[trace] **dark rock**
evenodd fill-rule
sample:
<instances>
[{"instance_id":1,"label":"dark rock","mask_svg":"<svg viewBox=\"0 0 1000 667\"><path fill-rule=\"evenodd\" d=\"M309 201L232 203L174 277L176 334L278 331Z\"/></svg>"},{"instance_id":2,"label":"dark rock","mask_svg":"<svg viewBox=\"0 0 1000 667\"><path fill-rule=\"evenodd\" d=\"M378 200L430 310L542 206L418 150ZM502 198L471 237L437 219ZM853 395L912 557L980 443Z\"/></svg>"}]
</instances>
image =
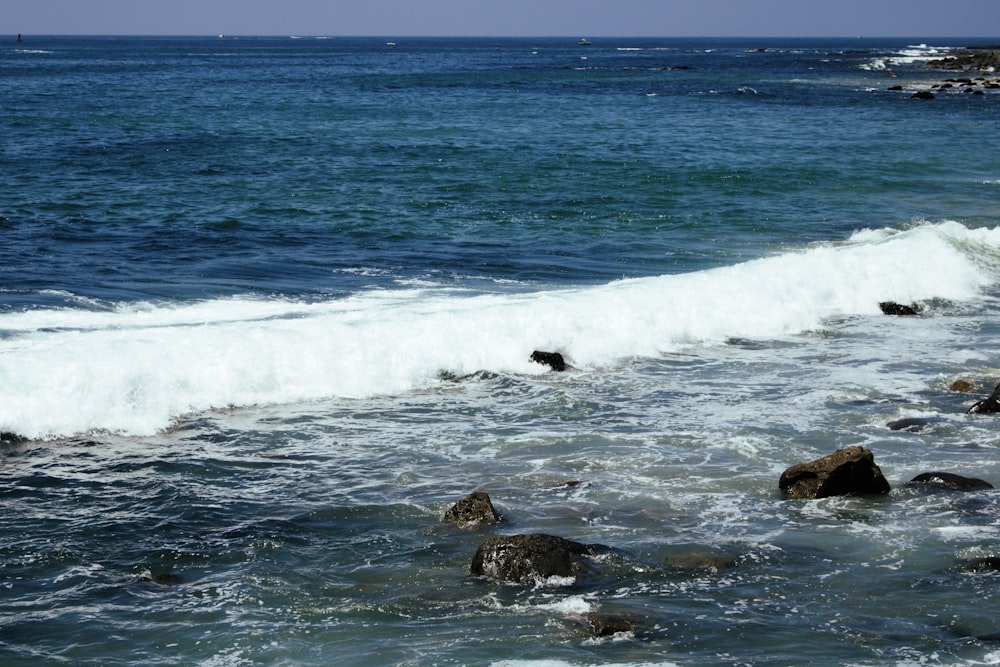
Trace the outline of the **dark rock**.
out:
<instances>
[{"instance_id":1,"label":"dark rock","mask_svg":"<svg viewBox=\"0 0 1000 667\"><path fill-rule=\"evenodd\" d=\"M1000 384L998 384L991 395L987 398L977 402L967 410L967 413L993 413L1000 412Z\"/></svg>"},{"instance_id":2,"label":"dark rock","mask_svg":"<svg viewBox=\"0 0 1000 667\"><path fill-rule=\"evenodd\" d=\"M982 573L995 572L1000 571L1000 557L992 556L983 557L967 559L960 561L958 565L959 569L967 572Z\"/></svg>"},{"instance_id":3,"label":"dark rock","mask_svg":"<svg viewBox=\"0 0 1000 667\"><path fill-rule=\"evenodd\" d=\"M590 546L555 536L544 534L522 534L513 536L491 538L480 545L471 563L471 574L505 582L528 583L553 577L571 577L584 573L587 569L582 557L593 552Z\"/></svg>"},{"instance_id":4,"label":"dark rock","mask_svg":"<svg viewBox=\"0 0 1000 667\"><path fill-rule=\"evenodd\" d=\"M889 91L901 91L903 90L903 86L899 85L894 85L889 87L888 88Z\"/></svg>"},{"instance_id":5,"label":"dark rock","mask_svg":"<svg viewBox=\"0 0 1000 667\"><path fill-rule=\"evenodd\" d=\"M948 57L929 61L928 66L934 69L945 70L967 70L971 69L982 70L1000 70L1000 51L995 49L979 48L958 50L951 52Z\"/></svg>"},{"instance_id":6,"label":"dark rock","mask_svg":"<svg viewBox=\"0 0 1000 667\"><path fill-rule=\"evenodd\" d=\"M734 568L737 563L736 559L729 554L713 549L695 546L686 550L667 555L664 559L664 565L673 570L685 572L692 572L701 571L714 573Z\"/></svg>"},{"instance_id":7,"label":"dark rock","mask_svg":"<svg viewBox=\"0 0 1000 667\"><path fill-rule=\"evenodd\" d=\"M935 95L929 91L917 91L911 95L911 98L916 99L934 99Z\"/></svg>"},{"instance_id":8,"label":"dark rock","mask_svg":"<svg viewBox=\"0 0 1000 667\"><path fill-rule=\"evenodd\" d=\"M563 355L557 352L546 352L537 350L532 352L530 359L531 361L542 365L546 365L556 371L565 371L568 367L565 361Z\"/></svg>"},{"instance_id":9,"label":"dark rock","mask_svg":"<svg viewBox=\"0 0 1000 667\"><path fill-rule=\"evenodd\" d=\"M902 419L891 421L886 424L890 430L904 430L914 432L921 430L930 424L927 419L917 418L902 418Z\"/></svg>"},{"instance_id":10,"label":"dark rock","mask_svg":"<svg viewBox=\"0 0 1000 667\"><path fill-rule=\"evenodd\" d=\"M993 485L981 479L966 477L952 473L944 472L926 472L918 475L908 482L908 485L924 484L948 490L965 491L993 489Z\"/></svg>"},{"instance_id":11,"label":"dark rock","mask_svg":"<svg viewBox=\"0 0 1000 667\"><path fill-rule=\"evenodd\" d=\"M155 575L142 575L134 577L130 577L123 580L123 583L128 585L137 584L155 584L166 587L180 585L184 583L184 578L175 573L169 572Z\"/></svg>"},{"instance_id":12,"label":"dark rock","mask_svg":"<svg viewBox=\"0 0 1000 667\"><path fill-rule=\"evenodd\" d=\"M882 312L887 315L904 316L909 316L918 315L919 313L915 305L913 306L909 306L890 301L880 302L879 305Z\"/></svg>"},{"instance_id":13,"label":"dark rock","mask_svg":"<svg viewBox=\"0 0 1000 667\"><path fill-rule=\"evenodd\" d=\"M859 446L852 446L807 463L796 464L785 470L779 480L779 487L786 497L797 499L814 499L844 495L884 495L890 491L890 486L875 462L871 451Z\"/></svg>"},{"instance_id":14,"label":"dark rock","mask_svg":"<svg viewBox=\"0 0 1000 667\"><path fill-rule=\"evenodd\" d=\"M963 393L967 393L974 390L976 388L976 384L970 380L958 379L951 384L949 388L951 391Z\"/></svg>"},{"instance_id":15,"label":"dark rock","mask_svg":"<svg viewBox=\"0 0 1000 667\"><path fill-rule=\"evenodd\" d=\"M0 433L0 445L15 445L22 444L28 441L28 439L15 433L4 431Z\"/></svg>"},{"instance_id":16,"label":"dark rock","mask_svg":"<svg viewBox=\"0 0 1000 667\"><path fill-rule=\"evenodd\" d=\"M588 612L582 616L583 623L590 634L596 637L609 637L619 634L631 634L636 632L639 627L639 621L633 617L621 614L597 612Z\"/></svg>"},{"instance_id":17,"label":"dark rock","mask_svg":"<svg viewBox=\"0 0 1000 667\"><path fill-rule=\"evenodd\" d=\"M480 491L476 491L461 499L445 512L442 521L455 524L462 528L470 528L482 525L497 523L502 520L501 515L495 510L487 493Z\"/></svg>"}]
</instances>

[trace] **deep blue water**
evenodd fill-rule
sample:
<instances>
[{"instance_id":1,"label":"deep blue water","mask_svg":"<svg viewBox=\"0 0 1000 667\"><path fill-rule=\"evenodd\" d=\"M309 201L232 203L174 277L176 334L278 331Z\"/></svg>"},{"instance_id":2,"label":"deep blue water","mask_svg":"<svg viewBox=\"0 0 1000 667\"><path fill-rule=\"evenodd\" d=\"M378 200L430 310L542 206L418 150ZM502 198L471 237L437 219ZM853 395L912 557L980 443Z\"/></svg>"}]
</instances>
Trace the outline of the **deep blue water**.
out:
<instances>
[{"instance_id":1,"label":"deep blue water","mask_svg":"<svg viewBox=\"0 0 1000 667\"><path fill-rule=\"evenodd\" d=\"M938 468L1000 482L997 422L963 412L1000 380L996 343L1000 320L1000 91L956 88L923 101L910 95L956 74L928 70L926 60L968 41L845 39L733 40L592 38L590 47L559 39L265 38L26 37L0 46L0 431L25 437L0 447L0 664L390 665L529 664L997 664L995 574L961 572L963 558L1000 555L1000 505L994 492L924 496L903 485L916 473ZM486 536L543 531L611 546L622 554L602 579L524 587L493 584L469 576L468 560ZM781 500L775 484L783 468L855 443L872 449L895 490L885 499ZM509 521L493 529L466 532L439 524L446 507L477 487L489 492ZM668 555L692 547L728 552L738 564L725 572L675 572L664 564ZM579 631L583 613L628 613L642 621L636 634L596 640ZM528 361L532 349L561 351L575 368L560 375ZM919 305L918 318L886 318L878 309L883 299ZM885 423L906 416L929 421L920 433L890 431ZM959 377L977 383L971 396L948 389Z\"/></svg>"}]
</instances>

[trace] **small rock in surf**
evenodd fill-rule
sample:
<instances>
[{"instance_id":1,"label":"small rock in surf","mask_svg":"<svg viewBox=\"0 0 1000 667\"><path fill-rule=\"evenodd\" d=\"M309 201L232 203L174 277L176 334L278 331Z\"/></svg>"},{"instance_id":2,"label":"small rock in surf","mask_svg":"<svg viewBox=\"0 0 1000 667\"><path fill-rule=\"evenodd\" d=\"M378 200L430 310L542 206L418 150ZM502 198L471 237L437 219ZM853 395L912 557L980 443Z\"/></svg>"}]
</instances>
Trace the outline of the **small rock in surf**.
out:
<instances>
[{"instance_id":1,"label":"small rock in surf","mask_svg":"<svg viewBox=\"0 0 1000 667\"><path fill-rule=\"evenodd\" d=\"M496 523L502 520L501 516L495 509L488 494L481 491L476 491L461 499L445 512L442 521L454 524L461 528L471 528Z\"/></svg>"},{"instance_id":2,"label":"small rock in surf","mask_svg":"<svg viewBox=\"0 0 1000 667\"><path fill-rule=\"evenodd\" d=\"M810 462L793 465L784 471L779 480L779 488L786 497L794 499L818 499L832 496L855 495L883 495L889 493L890 487L879 467L875 464L872 452L858 445L841 449L833 453Z\"/></svg>"},{"instance_id":3,"label":"small rock in surf","mask_svg":"<svg viewBox=\"0 0 1000 667\"><path fill-rule=\"evenodd\" d=\"M531 361L542 365L546 365L556 371L565 371L568 367L562 354L555 352L546 352L537 350L532 352L530 359Z\"/></svg>"}]
</instances>

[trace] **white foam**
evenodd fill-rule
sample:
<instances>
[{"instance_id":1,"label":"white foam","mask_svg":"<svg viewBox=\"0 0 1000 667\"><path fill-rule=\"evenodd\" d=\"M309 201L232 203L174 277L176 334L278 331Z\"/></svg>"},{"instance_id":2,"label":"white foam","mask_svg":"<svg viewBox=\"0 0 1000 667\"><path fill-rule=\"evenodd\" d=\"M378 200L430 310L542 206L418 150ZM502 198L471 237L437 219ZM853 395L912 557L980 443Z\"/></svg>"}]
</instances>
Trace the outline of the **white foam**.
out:
<instances>
[{"instance_id":1,"label":"white foam","mask_svg":"<svg viewBox=\"0 0 1000 667\"><path fill-rule=\"evenodd\" d=\"M534 660L504 660L491 663L491 667L579 667L582 665L591 665L598 664L609 667L676 667L677 663L669 662L626 662L572 663L564 661L551 659L538 659Z\"/></svg>"},{"instance_id":2,"label":"white foam","mask_svg":"<svg viewBox=\"0 0 1000 667\"><path fill-rule=\"evenodd\" d=\"M571 595L554 599L552 601L534 604L516 604L511 607L512 610L519 611L544 611L566 616L580 616L594 611L594 604L586 599L583 595Z\"/></svg>"},{"instance_id":3,"label":"white foam","mask_svg":"<svg viewBox=\"0 0 1000 667\"><path fill-rule=\"evenodd\" d=\"M888 69L896 65L905 64L912 64L947 57L957 47L935 47L925 44L909 45L909 46L894 53L888 57L880 57L861 65L861 69L879 71Z\"/></svg>"},{"instance_id":4,"label":"white foam","mask_svg":"<svg viewBox=\"0 0 1000 667\"><path fill-rule=\"evenodd\" d=\"M562 351L578 369L598 368L630 357L653 357L694 347L719 344L731 337L771 339L814 330L827 318L849 314L878 314L879 301L913 302L933 298L960 300L976 298L994 280L1000 260L1000 229L972 229L950 222L898 230L862 230L844 243L819 245L729 267L686 274L624 280L600 286L521 293L477 294L426 288L369 291L347 298L314 303L240 298L175 305L139 303L97 310L91 306L0 314L0 428L31 437L55 437L100 430L142 435L158 432L186 413L237 406L292 403L333 397L356 398L398 394L436 384L442 372L460 376L484 370L500 373L541 374L548 369L528 361L533 349Z\"/></svg>"}]
</instances>

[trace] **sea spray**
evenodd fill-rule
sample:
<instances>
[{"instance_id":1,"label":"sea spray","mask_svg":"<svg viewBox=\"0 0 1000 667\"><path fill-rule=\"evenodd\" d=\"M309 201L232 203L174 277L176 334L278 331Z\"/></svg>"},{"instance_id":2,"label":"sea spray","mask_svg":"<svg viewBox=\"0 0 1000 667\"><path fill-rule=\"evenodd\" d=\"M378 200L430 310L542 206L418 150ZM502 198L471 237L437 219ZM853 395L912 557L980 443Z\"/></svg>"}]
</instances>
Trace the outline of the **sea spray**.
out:
<instances>
[{"instance_id":1,"label":"sea spray","mask_svg":"<svg viewBox=\"0 0 1000 667\"><path fill-rule=\"evenodd\" d=\"M880 300L911 302L932 299L967 300L995 278L987 269L996 263L1000 245L1000 230L971 229L951 222L908 229L860 232L846 242L821 244L731 266L685 274L623 280L599 286L514 293L472 294L453 289L376 290L342 299L310 303L244 297L181 305L124 304L109 311L62 309L11 313L0 316L0 429L34 437L57 437L98 430L148 436L186 414L226 407L291 403L335 397L356 398L400 394L437 383L442 373L458 377L477 372L537 374L546 370L528 359L533 349L559 350L578 367L594 369L629 358L659 356L695 346L719 344L730 338L773 339L815 329L831 316L876 314Z\"/></svg>"}]
</instances>

